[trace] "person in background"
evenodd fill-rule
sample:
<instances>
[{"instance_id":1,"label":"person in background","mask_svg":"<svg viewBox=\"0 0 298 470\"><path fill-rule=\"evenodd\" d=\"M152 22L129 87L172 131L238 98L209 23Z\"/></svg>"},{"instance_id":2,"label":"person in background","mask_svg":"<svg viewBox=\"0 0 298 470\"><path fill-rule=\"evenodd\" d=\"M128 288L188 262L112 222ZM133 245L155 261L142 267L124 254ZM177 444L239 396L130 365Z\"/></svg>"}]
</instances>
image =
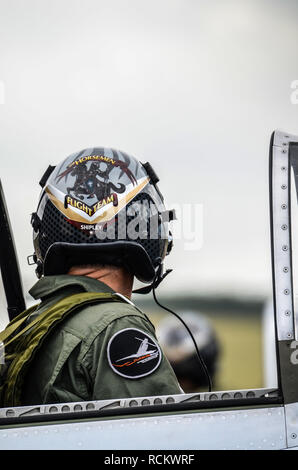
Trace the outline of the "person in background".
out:
<instances>
[{"instance_id":1,"label":"person in background","mask_svg":"<svg viewBox=\"0 0 298 470\"><path fill-rule=\"evenodd\" d=\"M196 392L208 385L206 375L200 365L194 344L188 332L182 323L177 318L167 315L157 324L157 337L164 353L170 362L181 386L185 393ZM219 340L210 322L207 317L198 312L185 312L180 315L190 329L194 337L202 358L205 363L213 383L216 379L216 375L221 350Z\"/></svg>"}]
</instances>

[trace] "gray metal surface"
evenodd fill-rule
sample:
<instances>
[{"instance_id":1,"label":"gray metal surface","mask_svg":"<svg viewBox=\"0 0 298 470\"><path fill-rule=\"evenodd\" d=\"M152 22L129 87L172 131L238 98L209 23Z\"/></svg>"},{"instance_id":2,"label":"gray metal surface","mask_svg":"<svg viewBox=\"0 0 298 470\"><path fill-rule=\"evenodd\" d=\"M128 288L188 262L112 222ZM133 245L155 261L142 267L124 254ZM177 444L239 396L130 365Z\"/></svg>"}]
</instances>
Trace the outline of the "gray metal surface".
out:
<instances>
[{"instance_id":1,"label":"gray metal surface","mask_svg":"<svg viewBox=\"0 0 298 470\"><path fill-rule=\"evenodd\" d=\"M274 134L274 145L277 146L281 147L285 147L287 146L289 142L298 142L298 136L291 134L285 132L281 130L276 130Z\"/></svg>"},{"instance_id":2,"label":"gray metal surface","mask_svg":"<svg viewBox=\"0 0 298 470\"><path fill-rule=\"evenodd\" d=\"M277 131L274 135L272 154L272 202L273 218L272 222L273 238L274 262L275 288L277 334L277 340L290 340L295 338L295 326L292 297L292 277L291 254L290 231L289 190L289 142L298 140L296 136Z\"/></svg>"},{"instance_id":3,"label":"gray metal surface","mask_svg":"<svg viewBox=\"0 0 298 470\"><path fill-rule=\"evenodd\" d=\"M285 419L287 438L287 447L294 447L298 445L298 403L292 403L294 404L289 404L285 405Z\"/></svg>"},{"instance_id":4,"label":"gray metal surface","mask_svg":"<svg viewBox=\"0 0 298 470\"><path fill-rule=\"evenodd\" d=\"M234 400L237 406L237 400L245 398L250 398L273 397L278 395L277 388L261 388L259 389L254 389L219 391L208 393L196 393L173 395L144 397L93 401L84 402L62 403L46 405L15 407L4 408L0 409L0 418L4 419L0 425L5 426L5 418L9 419L19 417L36 416L36 417L48 415L61 414L66 417L68 413L76 413L78 420L80 417L80 413L87 411L101 410L102 411L108 410L127 409L138 407L146 407L151 406L154 413L154 406L178 403L186 403L205 402L227 400Z\"/></svg>"},{"instance_id":5,"label":"gray metal surface","mask_svg":"<svg viewBox=\"0 0 298 470\"><path fill-rule=\"evenodd\" d=\"M295 338L297 338L298 312L298 144L296 143L295 145L291 144L290 149L289 155L290 159L290 190L291 195L290 206L291 228L291 253L292 263L293 303L293 307L295 323Z\"/></svg>"},{"instance_id":6,"label":"gray metal surface","mask_svg":"<svg viewBox=\"0 0 298 470\"><path fill-rule=\"evenodd\" d=\"M127 419L101 420L73 423L44 425L0 430L0 449L106 449L125 449L156 449L160 450L175 449L191 450L204 449L229 449L233 450L242 449L286 449L286 437L283 406L271 408L207 412L150 417L135 417Z\"/></svg>"}]
</instances>

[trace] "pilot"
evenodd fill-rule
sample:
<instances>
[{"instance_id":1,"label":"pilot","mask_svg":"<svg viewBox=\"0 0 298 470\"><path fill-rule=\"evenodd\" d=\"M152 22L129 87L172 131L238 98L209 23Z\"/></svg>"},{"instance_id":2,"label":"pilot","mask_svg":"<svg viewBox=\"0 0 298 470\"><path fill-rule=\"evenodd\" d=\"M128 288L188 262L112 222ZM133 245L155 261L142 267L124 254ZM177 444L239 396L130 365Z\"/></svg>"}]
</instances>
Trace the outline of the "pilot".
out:
<instances>
[{"instance_id":1,"label":"pilot","mask_svg":"<svg viewBox=\"0 0 298 470\"><path fill-rule=\"evenodd\" d=\"M157 178L149 164L142 164L133 157L115 150L106 148L92 148L73 154L56 167L50 167L41 181L42 190L36 212L32 216L34 252L38 281L30 291L31 296L39 303L28 319L28 324L44 313L50 317L59 303L59 320L43 338L28 364L18 404L25 405L70 402L161 395L178 394L182 391L171 366L162 351L155 335L155 328L147 316L131 302L134 280L145 282L147 291L162 280L162 269L164 258L172 249L167 215L162 196L157 186ZM73 167L105 161L113 166L109 174L110 183L116 188L125 185L125 192L118 195L116 207L111 200L104 205L94 204L88 214L71 203L65 204L69 184L75 185ZM155 208L152 213L139 209L143 202ZM82 299L84 294L85 303L73 305L71 299ZM68 310L68 315L61 319L62 308ZM96 294L102 295L103 300L95 299ZM88 193L83 202L88 206Z\"/></svg>"},{"instance_id":2,"label":"pilot","mask_svg":"<svg viewBox=\"0 0 298 470\"><path fill-rule=\"evenodd\" d=\"M208 385L206 375L199 363L195 347L190 336L182 323L177 318L167 315L156 326L157 337L164 353L170 362L182 388L185 393L198 392ZM184 321L192 332L201 356L205 364L214 386L218 370L221 347L219 339L212 325L207 316L195 311L186 311L181 316Z\"/></svg>"}]
</instances>

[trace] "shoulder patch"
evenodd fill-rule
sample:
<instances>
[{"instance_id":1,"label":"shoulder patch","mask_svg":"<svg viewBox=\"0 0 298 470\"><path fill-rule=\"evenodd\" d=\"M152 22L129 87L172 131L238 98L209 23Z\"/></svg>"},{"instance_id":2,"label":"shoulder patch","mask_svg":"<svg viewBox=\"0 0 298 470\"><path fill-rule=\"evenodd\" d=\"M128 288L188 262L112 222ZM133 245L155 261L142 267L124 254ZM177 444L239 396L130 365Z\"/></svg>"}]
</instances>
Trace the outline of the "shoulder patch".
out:
<instances>
[{"instance_id":1,"label":"shoulder patch","mask_svg":"<svg viewBox=\"0 0 298 470\"><path fill-rule=\"evenodd\" d=\"M127 328L120 331L113 335L108 344L107 349L107 355L110 366L114 372L123 377L131 379L137 379L148 375L154 372L160 364L162 356L160 348L155 339L154 339L146 333L141 330L133 328Z\"/></svg>"}]
</instances>

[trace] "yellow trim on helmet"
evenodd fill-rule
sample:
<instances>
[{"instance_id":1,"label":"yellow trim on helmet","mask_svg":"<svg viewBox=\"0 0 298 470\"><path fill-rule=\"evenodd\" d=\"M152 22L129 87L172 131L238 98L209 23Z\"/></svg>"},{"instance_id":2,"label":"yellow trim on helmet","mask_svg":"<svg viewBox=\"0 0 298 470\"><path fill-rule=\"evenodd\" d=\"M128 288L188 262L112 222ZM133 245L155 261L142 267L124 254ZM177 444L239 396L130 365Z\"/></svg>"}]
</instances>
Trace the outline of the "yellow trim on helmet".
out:
<instances>
[{"instance_id":1,"label":"yellow trim on helmet","mask_svg":"<svg viewBox=\"0 0 298 470\"><path fill-rule=\"evenodd\" d=\"M110 207L99 216L91 222L89 217L87 218L81 215L76 212L70 207L65 208L64 203L59 200L50 190L49 187L45 188L45 191L50 199L57 209L65 215L69 219L76 222L97 224L96 223L106 222L113 218L122 208L126 205L146 186L149 181L149 177L148 177L134 188L124 197L119 200L119 204L115 207L115 206Z\"/></svg>"}]
</instances>

